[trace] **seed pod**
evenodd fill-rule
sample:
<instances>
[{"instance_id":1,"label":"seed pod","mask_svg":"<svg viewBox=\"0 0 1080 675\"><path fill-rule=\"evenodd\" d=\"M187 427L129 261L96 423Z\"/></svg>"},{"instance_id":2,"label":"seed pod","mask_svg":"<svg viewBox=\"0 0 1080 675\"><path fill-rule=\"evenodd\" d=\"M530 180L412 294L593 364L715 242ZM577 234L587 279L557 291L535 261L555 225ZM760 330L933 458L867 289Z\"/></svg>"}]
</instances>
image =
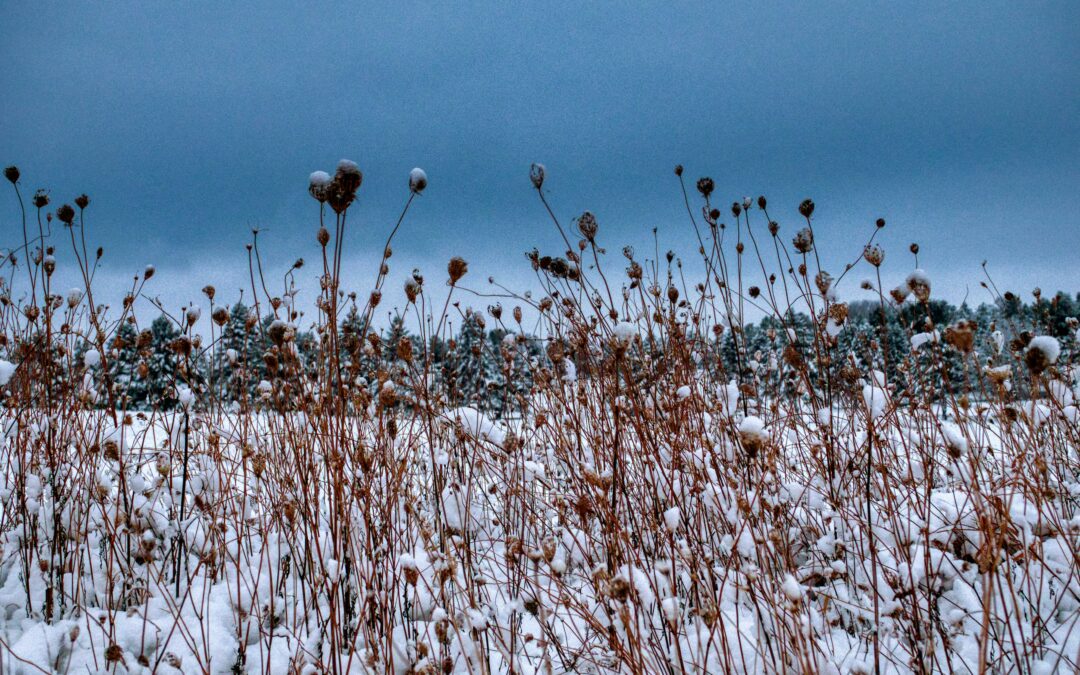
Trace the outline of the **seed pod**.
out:
<instances>
[{"instance_id":1,"label":"seed pod","mask_svg":"<svg viewBox=\"0 0 1080 675\"><path fill-rule=\"evenodd\" d=\"M799 208L799 213L805 218L809 219L814 211L815 206L814 202L810 199L805 199L800 203Z\"/></svg>"}]
</instances>

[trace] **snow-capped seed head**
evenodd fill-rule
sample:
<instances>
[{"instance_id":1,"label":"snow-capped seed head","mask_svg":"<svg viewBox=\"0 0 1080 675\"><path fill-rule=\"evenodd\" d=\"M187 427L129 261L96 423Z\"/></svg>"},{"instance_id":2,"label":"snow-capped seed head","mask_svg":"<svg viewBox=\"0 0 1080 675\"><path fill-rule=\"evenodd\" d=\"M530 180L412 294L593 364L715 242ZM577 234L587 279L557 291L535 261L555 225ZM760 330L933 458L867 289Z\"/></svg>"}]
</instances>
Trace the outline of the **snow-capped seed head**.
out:
<instances>
[{"instance_id":1,"label":"snow-capped seed head","mask_svg":"<svg viewBox=\"0 0 1080 675\"><path fill-rule=\"evenodd\" d=\"M696 186L699 191L707 200L715 188L715 182L709 177L701 177L697 182Z\"/></svg>"},{"instance_id":2,"label":"snow-capped seed head","mask_svg":"<svg viewBox=\"0 0 1080 675\"><path fill-rule=\"evenodd\" d=\"M335 174L328 188L329 193L328 198L332 206L339 213L349 206L362 183L363 176L357 164L351 160L343 159L338 162Z\"/></svg>"},{"instance_id":3,"label":"snow-capped seed head","mask_svg":"<svg viewBox=\"0 0 1080 675\"><path fill-rule=\"evenodd\" d=\"M448 263L448 272L451 285L455 285L468 271L468 263L462 258L458 256L453 256Z\"/></svg>"},{"instance_id":4,"label":"snow-capped seed head","mask_svg":"<svg viewBox=\"0 0 1080 675\"><path fill-rule=\"evenodd\" d=\"M326 171L315 171L310 174L309 179L309 194L321 203L327 201L329 188L332 180L331 176Z\"/></svg>"},{"instance_id":5,"label":"snow-capped seed head","mask_svg":"<svg viewBox=\"0 0 1080 675\"><path fill-rule=\"evenodd\" d=\"M741 420L738 426L738 430L742 444L748 451L752 453L757 451L768 441L769 437L766 431L764 422L759 418L755 416L748 416Z\"/></svg>"},{"instance_id":6,"label":"snow-capped seed head","mask_svg":"<svg viewBox=\"0 0 1080 675\"><path fill-rule=\"evenodd\" d=\"M638 329L636 325L627 321L621 321L616 324L612 330L614 339L618 347L624 349L630 346L638 334Z\"/></svg>"},{"instance_id":7,"label":"snow-capped seed head","mask_svg":"<svg viewBox=\"0 0 1080 675\"><path fill-rule=\"evenodd\" d=\"M544 165L539 163L533 163L530 168L530 179L534 187L539 190L542 186L546 176L546 171Z\"/></svg>"},{"instance_id":8,"label":"snow-capped seed head","mask_svg":"<svg viewBox=\"0 0 1080 675\"><path fill-rule=\"evenodd\" d=\"M786 574L781 589L785 596L793 603L801 601L804 594L803 588L791 574Z\"/></svg>"},{"instance_id":9,"label":"snow-capped seed head","mask_svg":"<svg viewBox=\"0 0 1080 675\"><path fill-rule=\"evenodd\" d=\"M590 211L586 211L578 218L578 226L583 236L589 241L593 241L598 230L598 225L595 216Z\"/></svg>"},{"instance_id":10,"label":"snow-capped seed head","mask_svg":"<svg viewBox=\"0 0 1080 675\"><path fill-rule=\"evenodd\" d=\"M57 218L66 225L72 225L75 214L73 207L66 203L57 208L56 213Z\"/></svg>"},{"instance_id":11,"label":"snow-capped seed head","mask_svg":"<svg viewBox=\"0 0 1080 675\"><path fill-rule=\"evenodd\" d=\"M147 265L144 270L144 280L149 279L154 275L156 270L153 265Z\"/></svg>"},{"instance_id":12,"label":"snow-capped seed head","mask_svg":"<svg viewBox=\"0 0 1080 675\"><path fill-rule=\"evenodd\" d=\"M1060 344L1056 338L1044 335L1033 338L1030 342L1025 352L1025 364L1033 374L1038 375L1057 362L1060 355Z\"/></svg>"},{"instance_id":13,"label":"snow-capped seed head","mask_svg":"<svg viewBox=\"0 0 1080 675\"><path fill-rule=\"evenodd\" d=\"M796 251L803 254L809 253L813 248L813 232L808 228L803 228L797 232L793 239L793 245Z\"/></svg>"},{"instance_id":14,"label":"snow-capped seed head","mask_svg":"<svg viewBox=\"0 0 1080 675\"><path fill-rule=\"evenodd\" d=\"M38 189L35 193L32 201L35 207L39 209L43 208L49 204L50 200L47 189Z\"/></svg>"},{"instance_id":15,"label":"snow-capped seed head","mask_svg":"<svg viewBox=\"0 0 1080 675\"><path fill-rule=\"evenodd\" d=\"M223 307L220 306L215 308L212 314L212 319L216 325L220 327L225 325L228 321L229 317L228 311Z\"/></svg>"},{"instance_id":16,"label":"snow-capped seed head","mask_svg":"<svg viewBox=\"0 0 1080 675\"><path fill-rule=\"evenodd\" d=\"M864 247L863 257L867 262L876 267L880 267L884 258L884 251L878 244L872 244Z\"/></svg>"},{"instance_id":17,"label":"snow-capped seed head","mask_svg":"<svg viewBox=\"0 0 1080 675\"><path fill-rule=\"evenodd\" d=\"M742 205L743 210L749 210L753 203L753 199L747 195L743 200Z\"/></svg>"},{"instance_id":18,"label":"snow-capped seed head","mask_svg":"<svg viewBox=\"0 0 1080 675\"><path fill-rule=\"evenodd\" d=\"M800 203L799 208L799 213L805 218L809 219L811 216L815 208L814 202L810 199L805 199Z\"/></svg>"},{"instance_id":19,"label":"snow-capped seed head","mask_svg":"<svg viewBox=\"0 0 1080 675\"><path fill-rule=\"evenodd\" d=\"M46 255L42 261L42 266L47 276L51 276L55 270L56 262L55 257L51 255Z\"/></svg>"},{"instance_id":20,"label":"snow-capped seed head","mask_svg":"<svg viewBox=\"0 0 1080 675\"><path fill-rule=\"evenodd\" d=\"M413 168L409 174L409 187L412 192L416 194L419 194L427 187L428 181L426 173L421 168Z\"/></svg>"},{"instance_id":21,"label":"snow-capped seed head","mask_svg":"<svg viewBox=\"0 0 1080 675\"><path fill-rule=\"evenodd\" d=\"M80 303L83 297L83 291L77 288L73 288L68 292L67 301L69 308L74 308Z\"/></svg>"},{"instance_id":22,"label":"snow-capped seed head","mask_svg":"<svg viewBox=\"0 0 1080 675\"><path fill-rule=\"evenodd\" d=\"M187 309L186 314L186 318L188 325L192 325L197 322L201 315L201 310L197 305L193 305Z\"/></svg>"},{"instance_id":23,"label":"snow-capped seed head","mask_svg":"<svg viewBox=\"0 0 1080 675\"><path fill-rule=\"evenodd\" d=\"M5 168L3 173L6 179L13 184L17 183L20 177L20 171L16 166L12 165Z\"/></svg>"},{"instance_id":24,"label":"snow-capped seed head","mask_svg":"<svg viewBox=\"0 0 1080 675\"><path fill-rule=\"evenodd\" d=\"M418 297L421 291L420 285L414 279L409 279L405 284L404 289L407 299L410 303L414 303Z\"/></svg>"},{"instance_id":25,"label":"snow-capped seed head","mask_svg":"<svg viewBox=\"0 0 1080 675\"><path fill-rule=\"evenodd\" d=\"M924 270L917 269L908 275L905 283L907 287L919 302L925 302L929 299L931 287L930 278Z\"/></svg>"}]
</instances>

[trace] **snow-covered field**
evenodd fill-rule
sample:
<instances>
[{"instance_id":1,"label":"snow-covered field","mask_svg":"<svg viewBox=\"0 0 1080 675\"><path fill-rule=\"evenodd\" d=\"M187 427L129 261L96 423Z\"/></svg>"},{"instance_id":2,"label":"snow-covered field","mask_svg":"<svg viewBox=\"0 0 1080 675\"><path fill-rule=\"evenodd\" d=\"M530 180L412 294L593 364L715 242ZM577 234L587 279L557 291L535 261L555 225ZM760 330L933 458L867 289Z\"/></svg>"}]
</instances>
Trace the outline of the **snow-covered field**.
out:
<instances>
[{"instance_id":1,"label":"snow-covered field","mask_svg":"<svg viewBox=\"0 0 1080 675\"><path fill-rule=\"evenodd\" d=\"M1075 408L1070 397L1019 406L1019 420L1003 424L992 407L963 421L946 421L900 409L851 408L772 419L743 415L735 387L687 385L649 412L648 426L611 416L579 426L583 406L569 383L566 399L542 401L548 421L532 429L492 421L468 408L429 418L402 416L392 437L353 419L344 430L303 414L138 416L116 431L105 413L84 415L53 433L77 447L85 438L102 438L99 451L50 475L27 457L49 432L41 415L5 420L3 561L0 567L0 627L4 672L326 672L334 666L344 672L614 672L636 662L648 672L873 672L875 639L883 672L918 670L1060 672L1071 669L1080 648ZM839 463L875 462L868 488L863 467L850 467L830 486L814 457L828 441ZM351 450L332 458L321 439L328 433Z\"/></svg>"},{"instance_id":2,"label":"snow-covered field","mask_svg":"<svg viewBox=\"0 0 1080 675\"><path fill-rule=\"evenodd\" d=\"M194 304L140 325L132 307L155 270L138 275L130 297L111 310L91 298L94 264L71 236L85 287L60 296L49 285L57 264L51 249L24 251L30 289L13 290L23 271L0 284L0 673L926 673L1047 673L1076 671L1080 660L1080 447L1078 318L1036 294L1033 307L1005 294L989 309L938 323L929 274L917 268L892 292L882 286L878 222L857 262L874 270L858 289L874 299L855 326L847 287L819 266L809 199L797 207L804 223L789 240L759 197L751 230L752 199L733 204L737 244L711 207L712 179L698 179L703 225L686 201L706 275L690 288L674 255L639 262L629 247L614 266L597 244L598 222L589 211L576 218L577 253L544 197L545 167L533 165L530 180L568 245L562 256L527 255L543 292L505 295L485 313L459 307L469 263L451 258L443 297L417 270L403 284L415 335L400 320L383 332L370 324L389 273L390 241L367 300L339 289L342 233L362 177L357 164L342 160L334 174L312 173L309 191L318 203L319 295L300 305L296 261L273 296L253 242L249 258L254 310L227 304L207 285L209 325ZM64 227L82 226L84 196L55 210ZM749 302L770 319L755 328L742 313ZM413 171L405 214L427 178ZM737 270L761 267L761 280L731 273ZM537 319L526 329L522 305ZM18 190L18 170L4 172Z\"/></svg>"}]
</instances>

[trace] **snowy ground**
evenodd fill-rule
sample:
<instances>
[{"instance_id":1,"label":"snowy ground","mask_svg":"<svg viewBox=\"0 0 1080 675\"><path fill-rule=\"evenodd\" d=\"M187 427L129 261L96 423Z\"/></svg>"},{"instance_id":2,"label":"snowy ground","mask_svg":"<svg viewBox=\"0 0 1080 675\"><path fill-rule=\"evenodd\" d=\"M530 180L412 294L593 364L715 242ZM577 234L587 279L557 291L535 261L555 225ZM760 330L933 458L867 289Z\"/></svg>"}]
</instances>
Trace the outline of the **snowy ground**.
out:
<instances>
[{"instance_id":1,"label":"snowy ground","mask_svg":"<svg viewBox=\"0 0 1080 675\"><path fill-rule=\"evenodd\" d=\"M299 414L246 416L191 414L132 420L121 434L103 412L53 432L78 445L98 438L96 451L53 472L27 452L51 433L43 418L6 419L0 606L3 672L509 672L617 672L631 659L653 672L874 672L875 648L882 672L912 672L923 666L960 672L1068 672L1080 657L1080 587L1076 409L1070 398L1021 406L1022 420L1005 423L990 408L959 423L885 407L886 393L870 386L862 409L803 411L799 420L746 414L735 406L737 391L682 387L666 413L676 426L623 433L620 468L610 468L611 420L571 432L571 419L537 428L494 422L467 408L430 419L399 417L393 439L373 424L328 430L324 420ZM807 452L826 436L848 472L829 486ZM328 432L351 440L353 450L337 457L321 440ZM867 443L876 455L869 502L862 464ZM621 527L605 522L610 494ZM550 413L566 402L545 401Z\"/></svg>"}]
</instances>

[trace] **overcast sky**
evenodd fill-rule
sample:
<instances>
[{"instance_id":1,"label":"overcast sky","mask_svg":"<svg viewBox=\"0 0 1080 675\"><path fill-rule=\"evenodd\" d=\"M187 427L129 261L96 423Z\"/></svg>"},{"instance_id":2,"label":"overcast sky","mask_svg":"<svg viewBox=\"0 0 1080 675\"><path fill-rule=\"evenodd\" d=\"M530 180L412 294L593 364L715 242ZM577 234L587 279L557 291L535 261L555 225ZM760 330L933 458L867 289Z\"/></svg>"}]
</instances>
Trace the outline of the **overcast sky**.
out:
<instances>
[{"instance_id":1,"label":"overcast sky","mask_svg":"<svg viewBox=\"0 0 1080 675\"><path fill-rule=\"evenodd\" d=\"M657 226L662 246L690 256L694 249L673 166L685 164L688 178L714 176L720 204L763 193L786 234L797 229L797 203L806 196L817 202L815 227L837 266L857 254L875 218L885 216L886 270L899 279L911 269L908 243L921 242L921 262L945 296L981 301L979 262L987 258L999 282L1028 296L1032 287L1080 289L1080 2L701 3L461 2L317 5L313 3L2 3L0 26L0 163L20 166L24 188L49 187L56 204L84 191L91 195L88 236L106 247L102 280L115 286L150 262L160 269L153 290L174 306L194 299L209 281L228 299L247 278L244 245L257 225L270 267L282 271L298 256L316 258L317 205L306 193L307 174L346 157L357 161L366 175L348 237L347 273L359 291L371 286L372 262L407 195L407 172L415 165L427 170L431 183L403 227L395 248L391 286L398 287L414 264L441 282L450 255L469 258L473 285L481 289L488 274L512 281L528 277L523 253L534 246L558 254L560 241L527 181L530 162L546 164L553 207L566 220L589 208L599 217L601 241L614 253L626 242L643 247ZM0 191L0 247L17 243L18 205L7 187Z\"/></svg>"}]
</instances>

